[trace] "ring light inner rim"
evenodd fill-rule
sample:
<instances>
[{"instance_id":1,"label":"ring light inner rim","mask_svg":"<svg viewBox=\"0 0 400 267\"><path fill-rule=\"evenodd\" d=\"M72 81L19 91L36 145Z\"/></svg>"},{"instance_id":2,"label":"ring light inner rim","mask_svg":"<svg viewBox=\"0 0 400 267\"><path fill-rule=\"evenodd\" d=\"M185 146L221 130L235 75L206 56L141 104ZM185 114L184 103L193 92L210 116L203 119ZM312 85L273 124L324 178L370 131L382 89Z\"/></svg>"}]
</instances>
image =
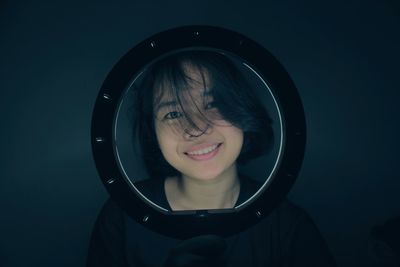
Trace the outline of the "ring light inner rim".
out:
<instances>
[{"instance_id":1,"label":"ring light inner rim","mask_svg":"<svg viewBox=\"0 0 400 267\"><path fill-rule=\"evenodd\" d=\"M279 119L280 137L279 147L278 154L276 158L275 163L269 175L265 180L260 188L248 199L244 202L237 206L231 209L222 209L225 212L231 210L235 211L239 210L243 208L257 196L262 191L271 183L272 177L275 173L279 165L281 160L284 143L284 127L282 117L281 110L275 97L270 88L263 78L248 64L243 61L243 59L235 55L234 58L240 59L241 63L259 78L267 89L275 104ZM117 111L113 120L113 137L112 141L113 143L114 153L117 159L119 169L123 173L124 179L128 181L128 182L134 190L136 194L139 194L141 198L147 201L147 203L157 209L170 214L174 214L176 211L171 211L160 206L155 203L149 199L136 188L136 187L129 177L124 168L120 157L118 152L118 148L116 144L118 123L119 114L124 101L126 95L130 90L133 85L140 76L146 71L147 67L145 67L132 81L129 85L124 91L121 95L118 106ZM179 52L184 49L180 49L166 54L171 54ZM225 55L225 51L217 50L214 52L220 53ZM147 65L149 66L154 62L158 60L163 57L159 57ZM213 210L213 213L217 213L220 209L218 210ZM195 50L195 48L185 49L186 50ZM179 213L186 212L184 211L179 211ZM208 52L213 49L207 49Z\"/></svg>"}]
</instances>

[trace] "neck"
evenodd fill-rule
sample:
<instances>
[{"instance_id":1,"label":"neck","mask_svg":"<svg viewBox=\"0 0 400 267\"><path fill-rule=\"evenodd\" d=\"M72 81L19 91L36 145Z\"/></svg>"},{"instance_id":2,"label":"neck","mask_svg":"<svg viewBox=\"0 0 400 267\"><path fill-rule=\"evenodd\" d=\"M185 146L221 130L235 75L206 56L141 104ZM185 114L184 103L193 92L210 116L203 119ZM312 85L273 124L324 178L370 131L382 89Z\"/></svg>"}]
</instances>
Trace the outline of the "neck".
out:
<instances>
[{"instance_id":1,"label":"neck","mask_svg":"<svg viewBox=\"0 0 400 267\"><path fill-rule=\"evenodd\" d=\"M220 209L233 208L239 195L240 187L239 178L237 172L236 165L232 165L231 167L217 177L210 180L201 180L183 175L180 177L173 177L166 180L166 187L167 197L173 210L187 210L210 209Z\"/></svg>"}]
</instances>

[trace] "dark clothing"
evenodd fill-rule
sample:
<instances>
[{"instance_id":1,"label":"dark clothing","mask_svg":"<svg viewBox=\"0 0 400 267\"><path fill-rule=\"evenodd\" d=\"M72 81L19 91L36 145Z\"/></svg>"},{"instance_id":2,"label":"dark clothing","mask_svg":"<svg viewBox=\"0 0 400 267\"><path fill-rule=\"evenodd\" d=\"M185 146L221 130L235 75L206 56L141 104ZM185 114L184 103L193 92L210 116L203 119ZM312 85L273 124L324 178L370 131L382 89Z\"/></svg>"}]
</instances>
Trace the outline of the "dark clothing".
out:
<instances>
[{"instance_id":1,"label":"dark clothing","mask_svg":"<svg viewBox=\"0 0 400 267\"><path fill-rule=\"evenodd\" d=\"M309 267L316 266L336 266L325 242L314 223L304 210L285 200L268 216L255 225L240 233L226 239L227 247L225 254L227 261L227 266L257 266L274 267L305 266ZM87 262L87 266L94 267L110 266L127 267L145 267L162 266L170 250L181 241L158 234L149 230L132 219L111 200L108 200L103 207L96 222L92 235ZM137 186L146 193L153 195L160 206L169 208L163 188L163 180L153 180ZM243 178L237 205L258 189L257 184Z\"/></svg>"},{"instance_id":2,"label":"dark clothing","mask_svg":"<svg viewBox=\"0 0 400 267\"><path fill-rule=\"evenodd\" d=\"M142 181L135 183L136 188L144 195L154 202L156 204L160 206L169 210L172 210L167 200L166 195L164 189L164 179L149 179ZM254 195L257 191L262 185L261 183L241 174L240 185L240 191L237 202L236 201L235 207L241 204Z\"/></svg>"}]
</instances>

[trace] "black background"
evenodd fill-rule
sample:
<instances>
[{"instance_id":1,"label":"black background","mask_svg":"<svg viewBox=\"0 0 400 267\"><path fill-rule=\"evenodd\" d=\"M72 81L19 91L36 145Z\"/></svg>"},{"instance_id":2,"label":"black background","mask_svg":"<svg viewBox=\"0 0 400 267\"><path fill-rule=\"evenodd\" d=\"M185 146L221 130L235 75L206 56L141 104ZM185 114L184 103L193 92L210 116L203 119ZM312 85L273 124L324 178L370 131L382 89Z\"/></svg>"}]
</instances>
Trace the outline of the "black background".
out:
<instances>
[{"instance_id":1,"label":"black background","mask_svg":"<svg viewBox=\"0 0 400 267\"><path fill-rule=\"evenodd\" d=\"M182 0L164 1L149 0L145 1L45 1L1 1L0 6L0 93L1 138L0 221L0 266L83 266L92 225L107 195L96 172L90 146L90 132L91 114L98 91L107 74L122 55L138 42L159 31L190 24L205 24L224 27L237 31L262 44L278 58L291 75L299 90L305 109L308 131L306 155L301 173L289 197L308 211L320 228L340 266L374 266L369 232L372 226L400 214L399 135L399 100L400 20L399 5L394 1L288 1L186 1Z\"/></svg>"}]
</instances>

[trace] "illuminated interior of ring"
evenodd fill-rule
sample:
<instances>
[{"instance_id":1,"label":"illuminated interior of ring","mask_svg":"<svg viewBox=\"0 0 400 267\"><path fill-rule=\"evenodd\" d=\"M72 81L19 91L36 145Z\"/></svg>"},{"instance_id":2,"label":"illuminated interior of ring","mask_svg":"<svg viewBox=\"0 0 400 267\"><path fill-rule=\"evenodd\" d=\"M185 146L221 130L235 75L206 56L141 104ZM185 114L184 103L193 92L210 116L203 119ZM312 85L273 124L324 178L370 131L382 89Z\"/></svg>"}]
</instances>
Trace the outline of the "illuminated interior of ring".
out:
<instances>
[{"instance_id":1,"label":"illuminated interior of ring","mask_svg":"<svg viewBox=\"0 0 400 267\"><path fill-rule=\"evenodd\" d=\"M274 177L275 171L279 163L281 153L283 149L284 131L284 126L278 103L271 90L264 79L247 63L241 60L241 64L257 77L261 81L268 92L268 94L272 99L275 105L278 116L279 130L279 135L277 139L279 140L279 145L278 154L275 161L274 165L272 169L267 176L263 184L252 196L242 203L241 203L233 208L233 212L236 209L240 209L246 206L250 202L254 200L258 195L261 192L268 186L271 180ZM118 130L118 124L122 107L127 97L129 91L141 76L146 70L146 66L133 80L127 88L120 100L114 121L114 134L115 152L115 156L117 157L120 169L127 181L135 192L137 194L145 201L150 205L157 209L166 212L172 212L154 202L139 190L136 188L121 159L117 143ZM214 51L212 52L223 54L226 56L233 56L223 51ZM193 50L197 51L198 49L205 50L209 51L209 49L199 48L191 49L189 50ZM173 51L167 55L182 52L180 51ZM148 64L151 65L152 63Z\"/></svg>"}]
</instances>

